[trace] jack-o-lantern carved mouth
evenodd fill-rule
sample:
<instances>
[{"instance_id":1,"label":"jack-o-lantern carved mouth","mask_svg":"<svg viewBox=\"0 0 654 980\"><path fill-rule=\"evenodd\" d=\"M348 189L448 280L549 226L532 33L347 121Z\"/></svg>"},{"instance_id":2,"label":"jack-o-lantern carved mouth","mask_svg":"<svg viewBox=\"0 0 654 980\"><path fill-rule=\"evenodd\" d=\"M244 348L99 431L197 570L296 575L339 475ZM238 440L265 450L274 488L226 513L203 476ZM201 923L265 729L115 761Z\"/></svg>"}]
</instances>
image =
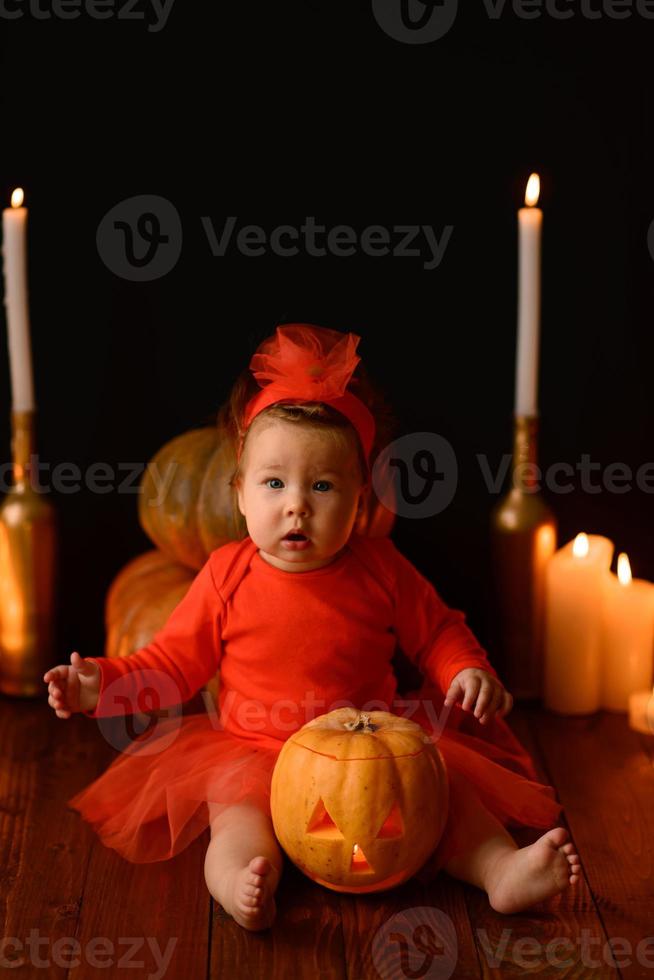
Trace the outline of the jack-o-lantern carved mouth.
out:
<instances>
[{"instance_id":1,"label":"jack-o-lantern carved mouth","mask_svg":"<svg viewBox=\"0 0 654 980\"><path fill-rule=\"evenodd\" d=\"M315 807L307 828L307 834L324 839L345 840L344 836L326 809L324 802L320 797ZM397 838L402 836L404 832L404 827L398 803L395 802L377 834L377 838ZM368 861L359 844L354 842L349 872L370 872L374 870Z\"/></svg>"}]
</instances>

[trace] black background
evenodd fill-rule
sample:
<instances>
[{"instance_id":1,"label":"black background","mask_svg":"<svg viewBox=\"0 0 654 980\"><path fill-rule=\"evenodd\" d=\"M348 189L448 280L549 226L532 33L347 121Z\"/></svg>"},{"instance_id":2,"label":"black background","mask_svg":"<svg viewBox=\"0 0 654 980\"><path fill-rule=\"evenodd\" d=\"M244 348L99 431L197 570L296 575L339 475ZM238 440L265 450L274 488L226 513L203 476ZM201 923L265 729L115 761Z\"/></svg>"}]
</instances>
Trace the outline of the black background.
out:
<instances>
[{"instance_id":1,"label":"black background","mask_svg":"<svg viewBox=\"0 0 654 980\"><path fill-rule=\"evenodd\" d=\"M25 4L18 20L0 19L2 35L0 194L6 207L13 186L24 186L29 214L29 283L40 462L108 465L145 464L163 443L190 428L209 423L257 344L281 322L308 321L361 335L360 354L392 399L404 433L429 430L447 438L457 453L460 480L453 504L430 520L399 519L392 537L450 604L463 609L482 642L487 642L489 514L496 500L484 483L475 454L486 453L493 471L511 449L516 327L517 212L529 172L537 169L543 180L543 306L540 373L540 463L578 462L584 452L604 468L619 460L633 469L653 460L654 263L646 239L654 217L651 58L654 22L640 18L587 20L576 3L572 20L521 19L508 6L499 19L490 19L480 1L467 5L446 37L429 44L403 44L383 33L366 3L219 4L214 12L176 2L164 30L150 33L144 20L37 20ZM138 525L136 494L82 490L53 495L61 526L59 663L75 648L88 657L104 652L104 594L119 568L152 545ZM230 215L270 231L280 224L301 225L308 214L325 226L424 225L455 227L440 267L428 271L417 257L244 256L233 245L224 257L212 256L200 218L209 215L218 229ZM152 282L129 282L110 272L98 253L95 233L104 214L121 200L140 194L159 194L175 205L184 227L181 257L170 273ZM544 494L558 515L560 546L581 530L608 535L629 556L634 576L654 580L652 496L633 485L629 493L583 493L578 476L572 494ZM9 371L3 322L0 342L0 461L9 460Z\"/></svg>"}]
</instances>

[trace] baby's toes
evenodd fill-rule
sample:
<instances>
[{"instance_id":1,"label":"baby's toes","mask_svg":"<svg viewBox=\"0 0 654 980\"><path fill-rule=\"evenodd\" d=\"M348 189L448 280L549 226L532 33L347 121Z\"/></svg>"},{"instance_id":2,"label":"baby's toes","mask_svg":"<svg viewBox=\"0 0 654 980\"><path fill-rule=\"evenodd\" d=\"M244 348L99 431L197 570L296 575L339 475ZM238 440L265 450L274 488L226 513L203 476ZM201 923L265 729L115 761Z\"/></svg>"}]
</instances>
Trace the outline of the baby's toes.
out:
<instances>
[{"instance_id":1,"label":"baby's toes","mask_svg":"<svg viewBox=\"0 0 654 980\"><path fill-rule=\"evenodd\" d=\"M252 895L255 889L261 889L263 882L263 877L250 871L248 874L247 881L248 889L252 889Z\"/></svg>"},{"instance_id":2,"label":"baby's toes","mask_svg":"<svg viewBox=\"0 0 654 980\"><path fill-rule=\"evenodd\" d=\"M550 846L562 851L563 848L569 836L566 828L559 826L547 831L544 837L548 842Z\"/></svg>"},{"instance_id":3,"label":"baby's toes","mask_svg":"<svg viewBox=\"0 0 654 980\"><path fill-rule=\"evenodd\" d=\"M261 880L265 875L269 874L272 869L272 863L265 857L261 856L257 856L250 861L249 866L249 870L252 875Z\"/></svg>"}]
</instances>

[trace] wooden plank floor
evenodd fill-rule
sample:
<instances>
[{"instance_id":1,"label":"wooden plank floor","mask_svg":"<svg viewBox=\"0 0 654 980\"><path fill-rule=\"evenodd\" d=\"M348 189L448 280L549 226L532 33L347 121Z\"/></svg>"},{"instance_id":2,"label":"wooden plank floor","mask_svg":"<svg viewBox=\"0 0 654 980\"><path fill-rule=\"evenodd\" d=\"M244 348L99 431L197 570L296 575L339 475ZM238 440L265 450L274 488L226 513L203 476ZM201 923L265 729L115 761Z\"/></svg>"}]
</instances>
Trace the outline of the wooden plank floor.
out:
<instances>
[{"instance_id":1,"label":"wooden plank floor","mask_svg":"<svg viewBox=\"0 0 654 980\"><path fill-rule=\"evenodd\" d=\"M564 821L583 863L582 878L575 887L522 915L503 916L490 909L485 893L443 874L429 885L415 879L392 891L358 898L336 894L310 882L287 862L278 893L278 918L266 933L246 933L211 899L202 876L208 830L173 861L133 866L105 847L65 801L101 773L117 753L103 738L97 723L79 714L62 722L46 704L0 696L0 966L16 977L76 977L201 978L205 977L333 980L475 977L654 978L654 737L637 734L628 729L624 715L602 712L587 718L561 718L532 705L517 705L507 720L537 761L541 780L553 783L565 808ZM523 845L539 836L537 830L520 836Z\"/></svg>"}]
</instances>

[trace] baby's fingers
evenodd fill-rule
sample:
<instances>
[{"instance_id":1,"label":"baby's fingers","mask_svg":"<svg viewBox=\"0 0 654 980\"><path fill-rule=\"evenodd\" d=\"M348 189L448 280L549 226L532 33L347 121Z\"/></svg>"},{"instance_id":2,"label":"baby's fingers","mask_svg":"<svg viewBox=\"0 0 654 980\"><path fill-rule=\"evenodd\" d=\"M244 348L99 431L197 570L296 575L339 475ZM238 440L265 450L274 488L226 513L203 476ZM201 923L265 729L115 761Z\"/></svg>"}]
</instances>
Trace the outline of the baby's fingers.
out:
<instances>
[{"instance_id":1,"label":"baby's fingers","mask_svg":"<svg viewBox=\"0 0 654 980\"><path fill-rule=\"evenodd\" d=\"M479 719L482 724L485 724L491 720L503 700L503 689L499 687L494 688L491 696L488 702L484 706L484 710L479 714Z\"/></svg>"},{"instance_id":2,"label":"baby's fingers","mask_svg":"<svg viewBox=\"0 0 654 980\"><path fill-rule=\"evenodd\" d=\"M448 706L457 702L460 696L464 693L461 685L459 681L455 679L451 684L446 694L444 705Z\"/></svg>"},{"instance_id":3,"label":"baby's fingers","mask_svg":"<svg viewBox=\"0 0 654 980\"><path fill-rule=\"evenodd\" d=\"M477 676L473 676L467 679L465 691L465 696L462 705L463 710L471 710L477 699L481 685L481 679Z\"/></svg>"},{"instance_id":4,"label":"baby's fingers","mask_svg":"<svg viewBox=\"0 0 654 980\"><path fill-rule=\"evenodd\" d=\"M514 700L512 695L508 691L504 690L503 695L503 702L498 713L502 716L507 715L511 710L513 706Z\"/></svg>"},{"instance_id":5,"label":"baby's fingers","mask_svg":"<svg viewBox=\"0 0 654 980\"><path fill-rule=\"evenodd\" d=\"M48 703L55 711L56 715L59 717L66 718L70 717L71 712L60 692L54 692L49 694Z\"/></svg>"},{"instance_id":6,"label":"baby's fingers","mask_svg":"<svg viewBox=\"0 0 654 980\"><path fill-rule=\"evenodd\" d=\"M69 671L66 665L53 668L45 673L43 678L48 684L48 703L55 711L58 717L66 718L70 717L71 713L70 706L67 700L68 675Z\"/></svg>"},{"instance_id":7,"label":"baby's fingers","mask_svg":"<svg viewBox=\"0 0 654 980\"><path fill-rule=\"evenodd\" d=\"M480 692L478 696L474 710L474 716L480 719L491 705L496 692L495 687L488 681L484 680L482 683Z\"/></svg>"}]
</instances>

